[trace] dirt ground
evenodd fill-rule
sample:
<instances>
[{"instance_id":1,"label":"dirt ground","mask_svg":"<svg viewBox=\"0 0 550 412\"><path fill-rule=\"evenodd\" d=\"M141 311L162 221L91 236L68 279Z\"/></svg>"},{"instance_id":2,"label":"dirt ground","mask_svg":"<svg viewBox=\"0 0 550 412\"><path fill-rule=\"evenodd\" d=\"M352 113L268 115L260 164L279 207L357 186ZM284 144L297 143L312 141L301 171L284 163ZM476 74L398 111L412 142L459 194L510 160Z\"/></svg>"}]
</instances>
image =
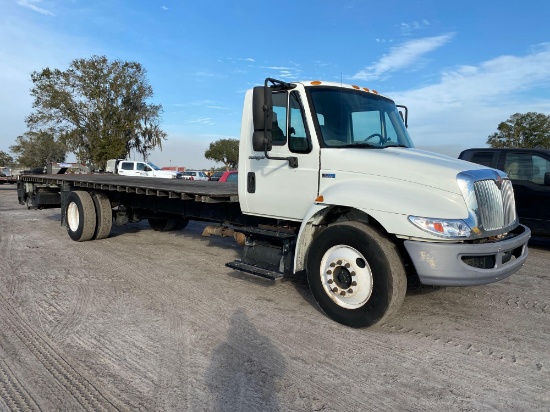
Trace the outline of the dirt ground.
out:
<instances>
[{"instance_id":1,"label":"dirt ground","mask_svg":"<svg viewBox=\"0 0 550 412\"><path fill-rule=\"evenodd\" d=\"M18 204L14 186L0 186L0 410L76 411L80 410L207 411L544 411L550 410L550 247L533 247L522 271L499 283L476 287L409 290L400 313L381 327L359 330L343 327L324 316L316 306L304 278L298 277L273 283L228 269L223 264L238 257L238 246L228 238L200 237L204 224L193 223L181 232L158 233L143 222L114 229L108 240L74 243L60 224L60 209L30 210Z\"/></svg>"}]
</instances>

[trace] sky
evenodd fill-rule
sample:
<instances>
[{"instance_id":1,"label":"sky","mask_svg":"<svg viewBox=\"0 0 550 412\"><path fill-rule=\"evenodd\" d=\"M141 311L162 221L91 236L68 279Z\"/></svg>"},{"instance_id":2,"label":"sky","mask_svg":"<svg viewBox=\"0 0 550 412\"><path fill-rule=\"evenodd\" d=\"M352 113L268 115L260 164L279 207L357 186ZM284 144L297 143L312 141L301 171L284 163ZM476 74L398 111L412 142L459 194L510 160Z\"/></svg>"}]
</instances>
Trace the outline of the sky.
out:
<instances>
[{"instance_id":1,"label":"sky","mask_svg":"<svg viewBox=\"0 0 550 412\"><path fill-rule=\"evenodd\" d=\"M0 151L8 152L18 136L27 131L24 119L32 112L31 73L46 68L66 70L74 59L98 56L141 63L155 94L149 102L163 105L161 127L168 134L162 150L153 151L148 159L160 166L184 166L188 168L208 168L219 165L205 159L204 152L211 142L224 138L239 138L241 114L245 91L271 77L286 81L321 80L342 82L376 90L409 108L409 131L416 147L456 157L465 148L485 147L488 136L497 131L497 125L516 113L537 112L550 115L550 2L541 0L448 2L415 0L387 2L359 0L278 1L244 0L237 1L121 0L0 0Z\"/></svg>"}]
</instances>

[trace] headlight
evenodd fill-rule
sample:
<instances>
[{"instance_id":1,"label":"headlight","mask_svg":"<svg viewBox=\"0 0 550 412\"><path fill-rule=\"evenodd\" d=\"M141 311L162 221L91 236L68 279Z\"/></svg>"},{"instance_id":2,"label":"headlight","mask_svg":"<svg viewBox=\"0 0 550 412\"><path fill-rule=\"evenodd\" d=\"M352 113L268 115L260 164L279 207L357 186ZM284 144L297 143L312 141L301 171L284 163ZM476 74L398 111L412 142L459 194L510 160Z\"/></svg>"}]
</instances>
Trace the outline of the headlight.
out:
<instances>
[{"instance_id":1,"label":"headlight","mask_svg":"<svg viewBox=\"0 0 550 412\"><path fill-rule=\"evenodd\" d=\"M462 220L440 219L419 217L415 216L409 216L408 218L411 223L423 230L434 235L446 238L469 238L471 233L471 228Z\"/></svg>"}]
</instances>

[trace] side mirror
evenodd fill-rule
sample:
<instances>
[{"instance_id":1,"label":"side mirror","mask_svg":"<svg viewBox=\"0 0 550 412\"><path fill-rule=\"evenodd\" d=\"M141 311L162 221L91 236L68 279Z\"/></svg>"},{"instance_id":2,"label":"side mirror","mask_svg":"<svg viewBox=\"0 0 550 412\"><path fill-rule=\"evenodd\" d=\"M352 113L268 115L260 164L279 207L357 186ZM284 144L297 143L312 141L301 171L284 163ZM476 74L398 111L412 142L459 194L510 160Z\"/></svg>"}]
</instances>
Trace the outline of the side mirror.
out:
<instances>
[{"instance_id":1,"label":"side mirror","mask_svg":"<svg viewBox=\"0 0 550 412\"><path fill-rule=\"evenodd\" d=\"M262 131L254 131L253 136L253 150L263 152L264 150L264 141L267 137L267 151L271 151L272 149L272 135L270 131L266 132Z\"/></svg>"},{"instance_id":2,"label":"side mirror","mask_svg":"<svg viewBox=\"0 0 550 412\"><path fill-rule=\"evenodd\" d=\"M544 175L544 185L546 186L550 186L550 172L546 172Z\"/></svg>"},{"instance_id":3,"label":"side mirror","mask_svg":"<svg viewBox=\"0 0 550 412\"><path fill-rule=\"evenodd\" d=\"M399 111L399 114L402 119L404 123L406 128L408 128L408 109L406 106L402 105L396 105L396 107L404 109L405 113L405 115L404 116L402 111Z\"/></svg>"},{"instance_id":4,"label":"side mirror","mask_svg":"<svg viewBox=\"0 0 550 412\"><path fill-rule=\"evenodd\" d=\"M252 106L254 130L253 137L253 151L264 151L266 141L267 139L267 149L268 151L272 150L272 134L271 134L273 114L272 91L270 87L254 87L253 92Z\"/></svg>"}]
</instances>

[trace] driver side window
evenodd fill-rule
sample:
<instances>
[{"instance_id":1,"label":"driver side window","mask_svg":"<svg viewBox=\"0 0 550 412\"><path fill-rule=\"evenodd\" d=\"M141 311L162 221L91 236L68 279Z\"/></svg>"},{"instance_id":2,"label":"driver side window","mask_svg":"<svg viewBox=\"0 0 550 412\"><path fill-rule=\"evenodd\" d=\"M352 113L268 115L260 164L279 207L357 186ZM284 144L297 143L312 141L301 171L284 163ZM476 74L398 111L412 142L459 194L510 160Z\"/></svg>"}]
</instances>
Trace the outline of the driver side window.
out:
<instances>
[{"instance_id":1,"label":"driver side window","mask_svg":"<svg viewBox=\"0 0 550 412\"><path fill-rule=\"evenodd\" d=\"M293 152L297 152L306 153L310 151L310 147L308 137L307 130L302 110L302 106L297 93L293 92L290 94L289 107L290 116L289 121L289 149Z\"/></svg>"},{"instance_id":2,"label":"driver side window","mask_svg":"<svg viewBox=\"0 0 550 412\"><path fill-rule=\"evenodd\" d=\"M274 146L281 146L285 145L287 141L286 130L287 106L287 100L288 94L285 92L277 92L273 94L273 107L272 130L272 137Z\"/></svg>"}]
</instances>

